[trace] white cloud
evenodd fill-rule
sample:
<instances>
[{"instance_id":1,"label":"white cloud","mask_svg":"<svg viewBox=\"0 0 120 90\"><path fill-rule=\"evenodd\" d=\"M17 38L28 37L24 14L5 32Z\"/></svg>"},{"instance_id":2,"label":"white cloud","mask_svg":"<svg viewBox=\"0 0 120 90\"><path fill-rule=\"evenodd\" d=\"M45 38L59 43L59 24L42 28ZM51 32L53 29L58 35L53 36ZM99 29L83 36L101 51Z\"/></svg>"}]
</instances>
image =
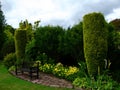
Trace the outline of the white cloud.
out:
<instances>
[{"instance_id":1,"label":"white cloud","mask_svg":"<svg viewBox=\"0 0 120 90\"><path fill-rule=\"evenodd\" d=\"M44 25L50 24L55 25L59 25L67 27L68 26L72 25L76 23L80 20L82 20L82 18L86 13L95 12L102 12L105 16L107 20L110 20L116 17L117 19L120 15L118 12L120 12L119 7L120 9L120 4L119 6L120 0L104 0L106 1L100 0L65 0L1 0L4 13L6 17L7 23L15 27L18 27L19 22L22 20L28 19L31 22L33 22L37 20L41 20L41 24Z\"/></svg>"},{"instance_id":2,"label":"white cloud","mask_svg":"<svg viewBox=\"0 0 120 90\"><path fill-rule=\"evenodd\" d=\"M118 9L113 9L113 12L105 17L107 18L106 19L109 21L113 20L114 19L120 18L120 8L116 8Z\"/></svg>"}]
</instances>

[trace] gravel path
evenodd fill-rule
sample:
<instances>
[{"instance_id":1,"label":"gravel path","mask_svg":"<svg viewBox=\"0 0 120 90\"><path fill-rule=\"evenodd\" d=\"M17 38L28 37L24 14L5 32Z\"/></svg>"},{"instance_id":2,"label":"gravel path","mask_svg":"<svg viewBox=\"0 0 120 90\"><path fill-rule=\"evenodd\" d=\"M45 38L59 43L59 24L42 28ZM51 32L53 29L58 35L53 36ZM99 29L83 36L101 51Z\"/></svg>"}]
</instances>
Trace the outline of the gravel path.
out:
<instances>
[{"instance_id":1,"label":"gravel path","mask_svg":"<svg viewBox=\"0 0 120 90\"><path fill-rule=\"evenodd\" d=\"M47 86L56 87L70 88L73 88L73 86L71 82L64 80L66 79L61 79L54 76L50 74L48 74L41 72L39 74L39 79L35 79L34 76L32 80L31 80L28 75L24 73L24 74L19 73L17 76L16 76L14 72L10 72L17 77L25 80L30 81L33 83L35 83Z\"/></svg>"}]
</instances>

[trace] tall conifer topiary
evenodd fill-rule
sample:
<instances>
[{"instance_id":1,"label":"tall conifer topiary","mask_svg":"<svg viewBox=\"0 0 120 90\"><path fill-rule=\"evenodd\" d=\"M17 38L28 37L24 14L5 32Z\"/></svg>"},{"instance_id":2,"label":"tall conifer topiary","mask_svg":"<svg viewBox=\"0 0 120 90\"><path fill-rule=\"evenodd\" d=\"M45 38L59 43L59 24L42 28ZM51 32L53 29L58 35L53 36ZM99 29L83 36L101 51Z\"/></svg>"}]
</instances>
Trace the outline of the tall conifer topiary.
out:
<instances>
[{"instance_id":1,"label":"tall conifer topiary","mask_svg":"<svg viewBox=\"0 0 120 90\"><path fill-rule=\"evenodd\" d=\"M85 15L83 19L83 31L84 47L84 51L85 59L87 64L88 72L91 75L89 76L94 76L102 71L105 65L104 63L106 62L104 60L106 59L107 47L107 32L108 32L106 28L106 25L104 17L101 13L91 13L86 15Z\"/></svg>"},{"instance_id":2,"label":"tall conifer topiary","mask_svg":"<svg viewBox=\"0 0 120 90\"><path fill-rule=\"evenodd\" d=\"M15 33L15 46L16 52L17 62L19 63L23 63L23 61L25 57L25 50L27 39L26 34L26 30L16 30Z\"/></svg>"}]
</instances>

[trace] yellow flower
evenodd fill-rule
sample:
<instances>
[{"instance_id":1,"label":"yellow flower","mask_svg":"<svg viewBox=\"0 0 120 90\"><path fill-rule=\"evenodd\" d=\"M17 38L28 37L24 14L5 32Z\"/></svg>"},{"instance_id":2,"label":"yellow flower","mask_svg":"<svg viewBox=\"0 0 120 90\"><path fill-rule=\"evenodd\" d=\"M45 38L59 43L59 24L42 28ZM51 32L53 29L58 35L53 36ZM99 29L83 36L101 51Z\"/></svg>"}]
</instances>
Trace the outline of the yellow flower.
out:
<instances>
[{"instance_id":1,"label":"yellow flower","mask_svg":"<svg viewBox=\"0 0 120 90\"><path fill-rule=\"evenodd\" d=\"M68 76L72 74L76 73L80 70L76 67L72 67L70 66L66 74L66 76Z\"/></svg>"}]
</instances>

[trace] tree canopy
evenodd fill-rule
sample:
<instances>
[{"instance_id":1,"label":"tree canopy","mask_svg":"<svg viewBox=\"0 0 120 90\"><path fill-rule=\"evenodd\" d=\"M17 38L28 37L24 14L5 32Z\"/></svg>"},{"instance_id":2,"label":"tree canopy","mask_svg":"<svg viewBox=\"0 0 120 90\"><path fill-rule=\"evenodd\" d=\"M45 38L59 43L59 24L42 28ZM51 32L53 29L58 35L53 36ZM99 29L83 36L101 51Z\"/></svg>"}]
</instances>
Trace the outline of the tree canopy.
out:
<instances>
[{"instance_id":1,"label":"tree canopy","mask_svg":"<svg viewBox=\"0 0 120 90\"><path fill-rule=\"evenodd\" d=\"M4 37L5 34L4 33L5 20L5 18L3 14L3 12L1 6L2 8L1 3L0 1L0 59L2 57L1 54L2 52L1 51L4 41L5 38Z\"/></svg>"}]
</instances>

